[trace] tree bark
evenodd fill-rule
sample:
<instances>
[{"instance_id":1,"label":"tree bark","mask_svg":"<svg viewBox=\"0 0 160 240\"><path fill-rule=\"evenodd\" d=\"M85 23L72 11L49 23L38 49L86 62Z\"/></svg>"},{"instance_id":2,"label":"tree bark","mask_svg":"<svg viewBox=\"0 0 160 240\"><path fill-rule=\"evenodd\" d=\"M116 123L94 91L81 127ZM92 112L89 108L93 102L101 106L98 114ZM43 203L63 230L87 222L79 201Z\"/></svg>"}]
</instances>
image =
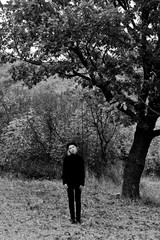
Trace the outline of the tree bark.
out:
<instances>
[{"instance_id":1,"label":"tree bark","mask_svg":"<svg viewBox=\"0 0 160 240\"><path fill-rule=\"evenodd\" d=\"M136 199L140 198L140 194L139 187L141 177L144 169L145 163L145 159L151 142L153 138L153 126L151 129L143 128L138 124L135 132L134 139L133 143L131 148L127 159L125 163L123 179L122 192L122 196L126 198L135 199Z\"/></svg>"}]
</instances>

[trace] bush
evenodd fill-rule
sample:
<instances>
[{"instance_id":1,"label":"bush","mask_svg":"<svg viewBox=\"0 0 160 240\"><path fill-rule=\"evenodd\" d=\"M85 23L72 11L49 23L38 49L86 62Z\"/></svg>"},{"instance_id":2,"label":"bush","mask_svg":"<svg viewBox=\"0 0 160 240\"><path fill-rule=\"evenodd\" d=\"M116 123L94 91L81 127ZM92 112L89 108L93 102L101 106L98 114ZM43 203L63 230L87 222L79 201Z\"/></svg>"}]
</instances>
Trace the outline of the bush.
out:
<instances>
[{"instance_id":1,"label":"bush","mask_svg":"<svg viewBox=\"0 0 160 240\"><path fill-rule=\"evenodd\" d=\"M43 131L43 125L40 118L31 113L19 119L14 119L3 131L1 138L1 167L4 169L22 173L28 177L40 178L41 177L52 178L59 177L60 173L61 164L61 160L63 155L63 145L58 142L58 141L52 144L52 148L49 149L51 151L48 151L48 145L52 143L47 143L45 135ZM33 125L31 126L27 120L32 121Z\"/></svg>"}]
</instances>

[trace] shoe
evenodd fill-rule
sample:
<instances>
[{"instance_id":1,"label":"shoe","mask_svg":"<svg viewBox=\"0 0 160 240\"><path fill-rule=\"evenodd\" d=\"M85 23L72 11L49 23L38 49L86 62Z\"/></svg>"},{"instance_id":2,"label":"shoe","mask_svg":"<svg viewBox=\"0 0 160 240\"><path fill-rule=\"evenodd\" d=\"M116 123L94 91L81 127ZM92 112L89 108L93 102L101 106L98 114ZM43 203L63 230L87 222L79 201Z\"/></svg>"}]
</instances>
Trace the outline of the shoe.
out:
<instances>
[{"instance_id":1,"label":"shoe","mask_svg":"<svg viewBox=\"0 0 160 240\"><path fill-rule=\"evenodd\" d=\"M71 221L71 224L76 224L78 222L74 219L69 220Z\"/></svg>"},{"instance_id":2,"label":"shoe","mask_svg":"<svg viewBox=\"0 0 160 240\"><path fill-rule=\"evenodd\" d=\"M81 224L83 222L79 219L77 219L77 223Z\"/></svg>"}]
</instances>

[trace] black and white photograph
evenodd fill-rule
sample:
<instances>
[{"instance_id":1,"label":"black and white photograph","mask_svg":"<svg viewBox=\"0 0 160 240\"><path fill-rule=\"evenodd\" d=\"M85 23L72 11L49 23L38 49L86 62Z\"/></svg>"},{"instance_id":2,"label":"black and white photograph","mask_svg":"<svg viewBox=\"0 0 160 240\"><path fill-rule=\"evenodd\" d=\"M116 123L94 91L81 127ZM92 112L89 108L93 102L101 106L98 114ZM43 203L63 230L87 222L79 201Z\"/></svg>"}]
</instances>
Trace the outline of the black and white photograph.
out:
<instances>
[{"instance_id":1,"label":"black and white photograph","mask_svg":"<svg viewBox=\"0 0 160 240\"><path fill-rule=\"evenodd\" d=\"M160 240L160 0L0 0L0 240Z\"/></svg>"}]
</instances>

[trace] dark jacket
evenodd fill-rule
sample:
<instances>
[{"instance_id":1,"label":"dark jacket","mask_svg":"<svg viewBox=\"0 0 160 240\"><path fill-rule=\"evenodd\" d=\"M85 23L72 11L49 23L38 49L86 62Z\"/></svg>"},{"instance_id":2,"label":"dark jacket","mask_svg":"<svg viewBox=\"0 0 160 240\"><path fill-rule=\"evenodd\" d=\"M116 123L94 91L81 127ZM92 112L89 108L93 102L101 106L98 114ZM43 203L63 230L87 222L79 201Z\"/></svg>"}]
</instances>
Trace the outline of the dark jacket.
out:
<instances>
[{"instance_id":1,"label":"dark jacket","mask_svg":"<svg viewBox=\"0 0 160 240\"><path fill-rule=\"evenodd\" d=\"M83 158L77 154L73 155L66 156L64 157L63 166L63 175L62 173L63 184L66 184L70 186L75 186L80 185L84 186L85 179L85 175L84 162Z\"/></svg>"}]
</instances>

